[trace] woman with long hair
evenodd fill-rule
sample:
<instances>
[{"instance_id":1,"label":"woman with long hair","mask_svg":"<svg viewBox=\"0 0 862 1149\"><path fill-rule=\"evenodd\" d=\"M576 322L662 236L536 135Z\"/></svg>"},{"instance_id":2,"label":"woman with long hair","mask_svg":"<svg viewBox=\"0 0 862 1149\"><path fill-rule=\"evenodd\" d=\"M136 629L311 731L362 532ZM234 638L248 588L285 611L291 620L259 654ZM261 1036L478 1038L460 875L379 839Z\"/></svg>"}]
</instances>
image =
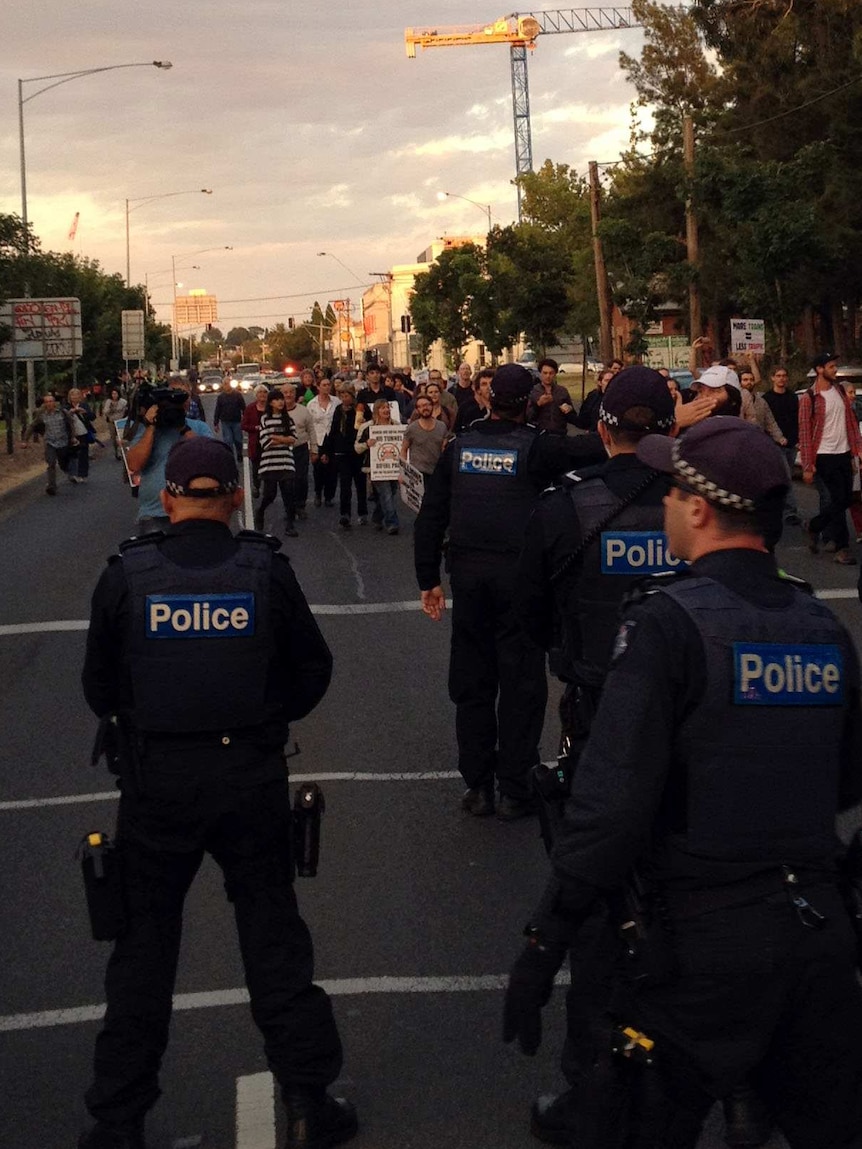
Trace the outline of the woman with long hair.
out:
<instances>
[{"instance_id":1,"label":"woman with long hair","mask_svg":"<svg viewBox=\"0 0 862 1149\"><path fill-rule=\"evenodd\" d=\"M266 400L266 406L259 425L260 462L258 471L263 495L255 514L255 528L260 531L264 530L265 511L276 498L276 492L280 491L285 513L285 534L289 537L298 537L295 527L295 467L292 449L296 441L292 420L285 408L285 399L281 391L271 389Z\"/></svg>"},{"instance_id":2,"label":"woman with long hair","mask_svg":"<svg viewBox=\"0 0 862 1149\"><path fill-rule=\"evenodd\" d=\"M376 530L381 530L385 527L390 535L398 535L399 527L397 511L398 480L372 480L371 485L377 497L377 503L372 515L372 522ZM393 426L390 400L380 399L373 404L372 421L364 425L358 433L355 448L357 453L363 460L363 470L367 470L370 477L370 459L366 465L365 459L369 459L368 450L375 445L375 428L379 426Z\"/></svg>"}]
</instances>

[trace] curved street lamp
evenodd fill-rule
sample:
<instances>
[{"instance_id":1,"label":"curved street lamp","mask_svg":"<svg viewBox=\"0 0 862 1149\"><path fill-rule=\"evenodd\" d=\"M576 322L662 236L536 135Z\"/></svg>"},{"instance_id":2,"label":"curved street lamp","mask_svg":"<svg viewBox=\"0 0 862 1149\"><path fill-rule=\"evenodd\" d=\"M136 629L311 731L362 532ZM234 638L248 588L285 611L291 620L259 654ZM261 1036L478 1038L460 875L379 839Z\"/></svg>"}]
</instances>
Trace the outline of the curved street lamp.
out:
<instances>
[{"instance_id":1,"label":"curved street lamp","mask_svg":"<svg viewBox=\"0 0 862 1149\"><path fill-rule=\"evenodd\" d=\"M349 274L353 276L360 285L364 285L362 281L355 271L348 267L340 258L329 252L325 251L321 251L317 253L317 257L328 257L333 259L343 267Z\"/></svg>"},{"instance_id":2,"label":"curved street lamp","mask_svg":"<svg viewBox=\"0 0 862 1149\"><path fill-rule=\"evenodd\" d=\"M146 204L155 200L190 194L213 194L212 189L203 188L199 189L189 189L168 193L163 193L131 199L125 199L125 228L126 250L126 286L130 287L130 230L129 217L131 212Z\"/></svg>"},{"instance_id":3,"label":"curved street lamp","mask_svg":"<svg viewBox=\"0 0 862 1149\"><path fill-rule=\"evenodd\" d=\"M113 70L150 66L163 70L169 70L173 64L169 61L150 61L97 67L43 76L18 79L19 144L22 212L22 219L24 226L25 250L29 250L28 233L28 219L24 122L24 105L45 92L79 78ZM53 81L24 97L24 84L44 83L46 81Z\"/></svg>"},{"instance_id":4,"label":"curved street lamp","mask_svg":"<svg viewBox=\"0 0 862 1149\"><path fill-rule=\"evenodd\" d=\"M490 232L492 228L491 206L479 202L457 193L452 193L448 191L439 191L437 195L438 200L442 201L448 198L458 198L475 206L486 213L488 222L488 231Z\"/></svg>"}]
</instances>

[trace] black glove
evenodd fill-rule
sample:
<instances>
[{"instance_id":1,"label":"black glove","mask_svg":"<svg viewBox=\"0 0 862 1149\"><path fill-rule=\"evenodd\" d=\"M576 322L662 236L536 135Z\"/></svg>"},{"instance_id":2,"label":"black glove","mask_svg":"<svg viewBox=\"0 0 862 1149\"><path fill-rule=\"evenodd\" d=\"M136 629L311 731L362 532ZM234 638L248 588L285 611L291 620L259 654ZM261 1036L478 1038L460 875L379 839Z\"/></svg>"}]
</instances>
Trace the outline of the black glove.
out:
<instances>
[{"instance_id":1,"label":"black glove","mask_svg":"<svg viewBox=\"0 0 862 1149\"><path fill-rule=\"evenodd\" d=\"M542 1034L541 1010L550 1000L555 978L566 956L567 948L560 938L549 938L528 926L528 944L516 961L511 971L504 1003L503 1039L506 1044L517 1038L523 1053L534 1056L541 1044Z\"/></svg>"}]
</instances>

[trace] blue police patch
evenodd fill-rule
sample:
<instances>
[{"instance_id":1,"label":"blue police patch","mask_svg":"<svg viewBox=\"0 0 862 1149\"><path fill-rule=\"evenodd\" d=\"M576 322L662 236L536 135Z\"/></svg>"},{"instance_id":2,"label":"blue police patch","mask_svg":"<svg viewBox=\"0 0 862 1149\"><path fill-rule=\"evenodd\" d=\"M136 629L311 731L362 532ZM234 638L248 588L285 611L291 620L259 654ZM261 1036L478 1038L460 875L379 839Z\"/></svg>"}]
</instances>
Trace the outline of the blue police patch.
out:
<instances>
[{"instance_id":1,"label":"blue police patch","mask_svg":"<svg viewBox=\"0 0 862 1149\"><path fill-rule=\"evenodd\" d=\"M483 448L461 448L459 454L459 472L469 474L504 476L516 476L518 472L519 451L515 449Z\"/></svg>"},{"instance_id":2,"label":"blue police patch","mask_svg":"<svg viewBox=\"0 0 862 1149\"><path fill-rule=\"evenodd\" d=\"M148 595L146 599L146 614L145 637L151 639L251 637L255 632L255 601L253 592L244 593L175 595Z\"/></svg>"},{"instance_id":3,"label":"blue police patch","mask_svg":"<svg viewBox=\"0 0 862 1149\"><path fill-rule=\"evenodd\" d=\"M651 575L672 572L685 565L683 560L676 558L669 549L665 534L661 531L606 531L601 534L601 572L607 575Z\"/></svg>"},{"instance_id":4,"label":"blue police patch","mask_svg":"<svg viewBox=\"0 0 862 1149\"><path fill-rule=\"evenodd\" d=\"M844 671L842 650L834 645L773 644L738 642L733 644L734 674L734 705L805 706L841 705L844 700Z\"/></svg>"}]
</instances>

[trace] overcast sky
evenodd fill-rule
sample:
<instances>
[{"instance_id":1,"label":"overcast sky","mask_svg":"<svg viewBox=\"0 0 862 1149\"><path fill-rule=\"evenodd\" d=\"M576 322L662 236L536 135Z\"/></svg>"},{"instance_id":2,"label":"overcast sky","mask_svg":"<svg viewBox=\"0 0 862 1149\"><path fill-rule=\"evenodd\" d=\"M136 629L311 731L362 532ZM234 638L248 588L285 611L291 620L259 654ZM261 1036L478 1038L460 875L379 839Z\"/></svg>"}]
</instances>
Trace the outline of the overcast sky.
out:
<instances>
[{"instance_id":1,"label":"overcast sky","mask_svg":"<svg viewBox=\"0 0 862 1149\"><path fill-rule=\"evenodd\" d=\"M171 256L177 256L179 289L204 288L218 295L221 328L307 317L313 298L359 297L370 273L411 261L436 237L485 231L480 210L458 199L437 200L444 189L491 205L495 223L510 223L516 214L509 49L502 45L420 51L409 61L404 48L404 26L484 23L505 14L490 0L361 0L324 4L310 0L248 0L243 4L164 0L136 6L112 0L31 0L5 9L0 69L0 211L21 213L16 80L92 67L157 59L173 61L170 72L138 67L75 80L24 104L29 217L45 248L95 257L107 271L125 273L125 200L206 186L213 195L187 194L137 206L130 215L132 282L148 281L155 304L171 303ZM588 160L612 161L627 141L631 89L618 67L618 51L640 52L640 31L542 36L529 62L534 166L549 158L585 172ZM76 211L81 215L74 244L67 237ZM335 254L354 274L317 251ZM42 85L24 84L25 99Z\"/></svg>"}]
</instances>

